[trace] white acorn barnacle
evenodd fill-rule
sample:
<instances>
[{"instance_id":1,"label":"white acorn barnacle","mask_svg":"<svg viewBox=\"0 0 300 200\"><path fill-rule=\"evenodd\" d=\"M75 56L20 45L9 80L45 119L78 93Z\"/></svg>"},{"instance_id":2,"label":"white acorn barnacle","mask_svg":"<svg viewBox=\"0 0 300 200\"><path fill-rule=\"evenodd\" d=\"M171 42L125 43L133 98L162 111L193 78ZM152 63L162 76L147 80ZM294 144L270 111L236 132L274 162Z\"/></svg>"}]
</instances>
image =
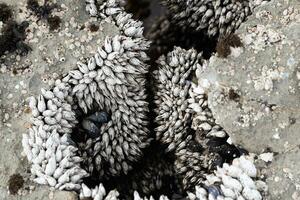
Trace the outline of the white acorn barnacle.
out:
<instances>
[{"instance_id":1,"label":"white acorn barnacle","mask_svg":"<svg viewBox=\"0 0 300 200\"><path fill-rule=\"evenodd\" d=\"M37 104L37 108L39 112L42 112L46 110L46 105L44 97L41 95L40 94L38 100Z\"/></svg>"},{"instance_id":2,"label":"white acorn barnacle","mask_svg":"<svg viewBox=\"0 0 300 200\"><path fill-rule=\"evenodd\" d=\"M255 166L252 161L251 161L244 156L241 156L239 159L239 166L248 176L252 177L256 177L257 173L256 167Z\"/></svg>"}]
</instances>

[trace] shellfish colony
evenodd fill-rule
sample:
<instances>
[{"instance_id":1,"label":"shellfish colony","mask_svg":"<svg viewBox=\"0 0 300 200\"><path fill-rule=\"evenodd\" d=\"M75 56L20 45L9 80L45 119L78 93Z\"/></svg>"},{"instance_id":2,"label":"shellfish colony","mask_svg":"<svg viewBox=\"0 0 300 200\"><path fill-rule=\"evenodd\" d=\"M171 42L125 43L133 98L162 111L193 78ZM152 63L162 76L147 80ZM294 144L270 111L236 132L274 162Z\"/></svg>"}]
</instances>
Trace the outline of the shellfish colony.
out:
<instances>
[{"instance_id":1,"label":"shellfish colony","mask_svg":"<svg viewBox=\"0 0 300 200\"><path fill-rule=\"evenodd\" d=\"M45 184L60 190L73 190L79 193L80 199L88 198L96 200L109 199L204 199L250 199L257 200L262 199L267 187L263 182L257 179L257 172L251 156L245 155L243 150L231 144L229 136L215 121L209 108L204 83L194 83L193 79L199 75L206 62L201 53L194 49L187 50L177 47L166 55L162 55L157 61L157 70L149 71L149 58L146 52L150 46L150 41L144 38L142 22L131 19L132 15L124 11L124 2L115 0L98 1L94 0L86 0L86 9L90 16L115 24L120 30L119 34L105 39L104 45L98 48L98 52L84 62L78 62L75 68L56 81L54 87L48 90L42 89L41 95L28 99L32 115L32 126L27 134L23 134L23 148L31 167L32 180L39 184ZM178 1L164 0L165 4L169 7L176 23L183 27L187 25L197 31L204 30L208 36L227 34L235 30L250 12L252 4L247 1ZM146 85L148 72L153 80L153 108L149 105ZM149 115L153 111L155 118L152 123Z\"/></svg>"}]
</instances>

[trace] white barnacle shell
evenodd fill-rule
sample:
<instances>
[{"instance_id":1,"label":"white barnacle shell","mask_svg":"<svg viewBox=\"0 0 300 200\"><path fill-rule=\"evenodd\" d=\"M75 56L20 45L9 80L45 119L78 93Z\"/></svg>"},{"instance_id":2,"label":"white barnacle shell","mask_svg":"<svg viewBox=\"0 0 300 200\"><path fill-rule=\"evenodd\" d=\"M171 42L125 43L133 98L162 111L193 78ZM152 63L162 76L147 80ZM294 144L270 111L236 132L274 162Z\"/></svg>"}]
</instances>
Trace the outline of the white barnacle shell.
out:
<instances>
[{"instance_id":1,"label":"white barnacle shell","mask_svg":"<svg viewBox=\"0 0 300 200\"><path fill-rule=\"evenodd\" d=\"M231 176L223 175L222 177L222 181L225 187L229 188L235 191L241 192L243 187L242 186L240 182L236 179L229 177Z\"/></svg>"},{"instance_id":2,"label":"white barnacle shell","mask_svg":"<svg viewBox=\"0 0 300 200\"><path fill-rule=\"evenodd\" d=\"M226 171L226 173L230 176L235 178L239 178L242 174L243 172L240 168L233 165L228 165L226 162L225 164L224 162L223 167Z\"/></svg>"},{"instance_id":3,"label":"white barnacle shell","mask_svg":"<svg viewBox=\"0 0 300 200\"><path fill-rule=\"evenodd\" d=\"M84 184L82 184L82 193L83 197L91 197L92 193L92 191Z\"/></svg>"},{"instance_id":4,"label":"white barnacle shell","mask_svg":"<svg viewBox=\"0 0 300 200\"><path fill-rule=\"evenodd\" d=\"M239 159L239 166L248 176L252 177L256 177L257 173L256 167L255 166L252 161L251 161L244 156L241 156Z\"/></svg>"},{"instance_id":5,"label":"white barnacle shell","mask_svg":"<svg viewBox=\"0 0 300 200\"><path fill-rule=\"evenodd\" d=\"M223 185L220 186L220 187L224 196L227 197L231 197L229 198L235 199L236 197L236 192L235 194L234 190L228 188Z\"/></svg>"},{"instance_id":6,"label":"white barnacle shell","mask_svg":"<svg viewBox=\"0 0 300 200\"><path fill-rule=\"evenodd\" d=\"M83 78L83 73L82 75L81 71L77 70L73 70L69 72L69 73L71 77L76 79L79 80Z\"/></svg>"},{"instance_id":7,"label":"white barnacle shell","mask_svg":"<svg viewBox=\"0 0 300 200\"><path fill-rule=\"evenodd\" d=\"M53 175L56 169L56 158L54 153L50 158L46 166L45 173L45 174L50 176Z\"/></svg>"},{"instance_id":8,"label":"white barnacle shell","mask_svg":"<svg viewBox=\"0 0 300 200\"><path fill-rule=\"evenodd\" d=\"M43 89L45 88L41 88L42 95L45 97L43 98L50 99L54 98L54 96L53 92L52 92L48 90Z\"/></svg>"},{"instance_id":9,"label":"white barnacle shell","mask_svg":"<svg viewBox=\"0 0 300 200\"><path fill-rule=\"evenodd\" d=\"M83 73L86 74L84 73L88 73L89 70L87 65L81 62L77 62L78 69Z\"/></svg>"},{"instance_id":10,"label":"white barnacle shell","mask_svg":"<svg viewBox=\"0 0 300 200\"><path fill-rule=\"evenodd\" d=\"M38 177L34 179L33 180L33 181L39 184L44 185L48 184L48 183L45 177Z\"/></svg>"},{"instance_id":11,"label":"white barnacle shell","mask_svg":"<svg viewBox=\"0 0 300 200\"><path fill-rule=\"evenodd\" d=\"M46 110L46 105L45 100L43 96L44 95L39 95L37 106L37 107L40 113L41 112L42 112Z\"/></svg>"},{"instance_id":12,"label":"white barnacle shell","mask_svg":"<svg viewBox=\"0 0 300 200\"><path fill-rule=\"evenodd\" d=\"M244 188L247 188L245 187L252 189L256 189L256 186L254 182L246 173L242 173L239 177L239 179Z\"/></svg>"},{"instance_id":13,"label":"white barnacle shell","mask_svg":"<svg viewBox=\"0 0 300 200\"><path fill-rule=\"evenodd\" d=\"M32 109L36 109L37 107L37 101L35 97L31 96L29 99L29 107Z\"/></svg>"},{"instance_id":14,"label":"white barnacle shell","mask_svg":"<svg viewBox=\"0 0 300 200\"><path fill-rule=\"evenodd\" d=\"M260 193L255 189L251 189L246 187L246 188L243 189L242 194L244 198L245 196L245 199L254 200L262 200L262 197Z\"/></svg>"}]
</instances>

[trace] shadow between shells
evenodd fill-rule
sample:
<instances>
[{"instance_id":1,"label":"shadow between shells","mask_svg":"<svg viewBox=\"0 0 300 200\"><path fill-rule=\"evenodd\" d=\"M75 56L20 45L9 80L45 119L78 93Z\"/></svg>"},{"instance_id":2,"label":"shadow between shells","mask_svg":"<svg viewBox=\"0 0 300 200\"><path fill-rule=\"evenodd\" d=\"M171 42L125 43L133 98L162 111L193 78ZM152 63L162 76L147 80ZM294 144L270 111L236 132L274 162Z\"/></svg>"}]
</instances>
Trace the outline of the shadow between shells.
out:
<instances>
[{"instance_id":1,"label":"shadow between shells","mask_svg":"<svg viewBox=\"0 0 300 200\"><path fill-rule=\"evenodd\" d=\"M213 45L217 39L235 30L250 12L253 6L251 2L229 1L211 3L200 1L177 1L165 0L165 5L174 13L173 18L170 14L157 21L148 34L153 43L143 36L143 23L135 20L123 8L123 3L116 0L98 1L86 0L86 8L91 16L115 24L120 30L119 34L105 39L104 45L99 47L97 53L83 62L78 62L74 69L55 82L55 86L49 90L42 89L39 96L30 98L29 103L32 113L32 128L23 137L22 144L26 155L31 165L32 180L37 183L47 185L59 190L69 190L78 192L80 199L92 199L96 200L109 199L218 199L263 199L267 185L257 178L257 171L253 163L253 158L243 149L232 144L225 130L216 123L209 108L204 83L198 83L197 78L206 66L206 60L215 48L200 45ZM187 30L195 30L184 36L179 36ZM170 31L167 27L174 26L176 31ZM194 12L193 8L199 8L198 12Z\"/></svg>"}]
</instances>

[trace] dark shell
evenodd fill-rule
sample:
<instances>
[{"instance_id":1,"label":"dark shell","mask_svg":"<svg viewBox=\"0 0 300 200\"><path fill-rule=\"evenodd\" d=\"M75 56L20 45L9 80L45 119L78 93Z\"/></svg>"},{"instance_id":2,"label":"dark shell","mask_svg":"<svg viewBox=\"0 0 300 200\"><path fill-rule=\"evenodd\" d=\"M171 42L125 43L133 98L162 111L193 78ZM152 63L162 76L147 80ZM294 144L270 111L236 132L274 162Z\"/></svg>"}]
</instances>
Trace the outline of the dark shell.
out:
<instances>
[{"instance_id":1,"label":"dark shell","mask_svg":"<svg viewBox=\"0 0 300 200\"><path fill-rule=\"evenodd\" d=\"M101 126L103 123L107 123L109 119L109 118L108 114L106 112L100 111L102 112L96 112L88 117L86 118L89 120Z\"/></svg>"},{"instance_id":2,"label":"dark shell","mask_svg":"<svg viewBox=\"0 0 300 200\"><path fill-rule=\"evenodd\" d=\"M205 188L207 189L207 190L209 194L210 194L216 199L217 197L222 195L222 194L221 190L219 186L211 185Z\"/></svg>"},{"instance_id":3,"label":"dark shell","mask_svg":"<svg viewBox=\"0 0 300 200\"><path fill-rule=\"evenodd\" d=\"M95 125L95 123L89 120L84 119L81 124L84 130L86 130L86 132L90 138L96 138L98 137L100 133L100 129Z\"/></svg>"},{"instance_id":4,"label":"dark shell","mask_svg":"<svg viewBox=\"0 0 300 200\"><path fill-rule=\"evenodd\" d=\"M109 121L109 117L107 113L102 111L100 112L96 112L83 119L83 120L81 123L82 128L86 131L87 136L93 139L99 137L100 135L100 129L103 124L108 122Z\"/></svg>"}]
</instances>

